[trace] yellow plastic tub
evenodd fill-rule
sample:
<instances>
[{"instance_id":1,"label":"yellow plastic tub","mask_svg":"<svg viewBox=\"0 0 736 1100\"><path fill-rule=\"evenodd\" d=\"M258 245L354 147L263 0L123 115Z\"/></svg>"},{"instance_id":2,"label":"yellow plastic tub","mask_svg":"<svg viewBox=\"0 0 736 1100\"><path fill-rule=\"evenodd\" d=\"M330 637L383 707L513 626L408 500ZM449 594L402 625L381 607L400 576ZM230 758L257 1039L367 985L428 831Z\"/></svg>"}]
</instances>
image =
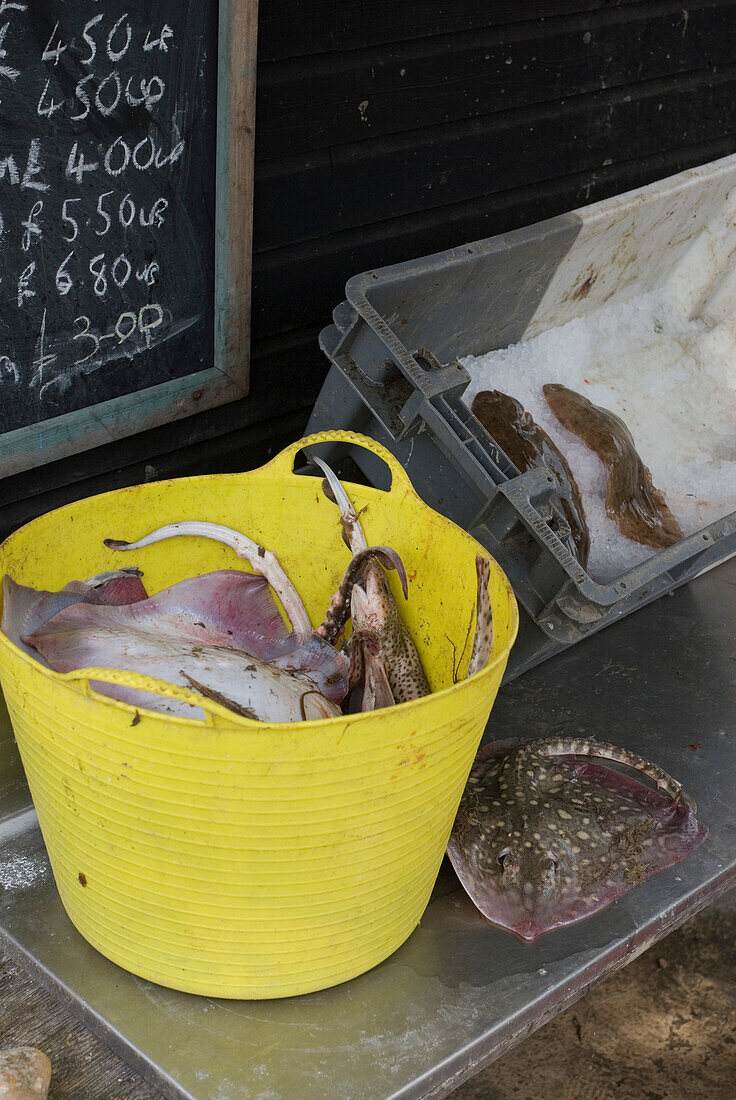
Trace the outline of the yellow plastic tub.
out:
<instances>
[{"instance_id":1,"label":"yellow plastic tub","mask_svg":"<svg viewBox=\"0 0 736 1100\"><path fill-rule=\"evenodd\" d=\"M430 896L466 780L515 637L518 619L515 598L501 569L493 563L490 582L496 633L488 667L468 681L463 678L473 638L478 543L419 499L399 464L373 440L335 431L294 443L265 466L246 474L205 476L141 485L79 501L33 520L0 545L0 571L27 585L49 589L121 565L140 565L149 593L207 570L249 568L226 547L205 539L183 538L156 544L134 555L109 552L101 542L107 536L132 540L169 521L205 519L241 530L276 552L318 624L350 558L340 536L337 508L323 497L316 479L293 475L294 456L306 444L339 439L362 444L386 460L393 474L390 492L348 485L371 544L390 544L402 555L409 579L409 603L395 589L435 693L420 700L379 711L307 723L265 725L240 717L181 688L167 686L161 691L206 708L206 723L141 711L97 695L88 680L113 680L150 691L162 685L143 676L100 669L61 674L45 669L0 635L0 678L61 899L75 927L102 954L138 976L184 991L229 998L272 998L326 988L362 973L390 955L416 927Z\"/></svg>"}]
</instances>

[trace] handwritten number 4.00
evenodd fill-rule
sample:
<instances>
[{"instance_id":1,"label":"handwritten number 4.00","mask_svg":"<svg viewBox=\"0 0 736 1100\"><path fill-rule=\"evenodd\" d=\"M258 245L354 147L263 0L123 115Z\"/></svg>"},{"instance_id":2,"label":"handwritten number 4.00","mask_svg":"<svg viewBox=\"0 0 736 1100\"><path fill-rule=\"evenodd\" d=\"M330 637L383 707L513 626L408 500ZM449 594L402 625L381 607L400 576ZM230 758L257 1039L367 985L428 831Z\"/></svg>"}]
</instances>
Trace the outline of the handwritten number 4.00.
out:
<instances>
[{"instance_id":1,"label":"handwritten number 4.00","mask_svg":"<svg viewBox=\"0 0 736 1100\"><path fill-rule=\"evenodd\" d=\"M90 318L85 315L75 318L75 324L82 324L82 330L74 334L73 340L87 339L91 341L94 346L87 356L75 361L76 366L89 360L99 351L102 341L117 335L119 345L125 342L137 330L145 338L147 348L151 346L151 332L162 324L164 317L163 308L157 303L143 305L137 312L127 311L120 314L114 326L114 332L101 337L92 332Z\"/></svg>"}]
</instances>

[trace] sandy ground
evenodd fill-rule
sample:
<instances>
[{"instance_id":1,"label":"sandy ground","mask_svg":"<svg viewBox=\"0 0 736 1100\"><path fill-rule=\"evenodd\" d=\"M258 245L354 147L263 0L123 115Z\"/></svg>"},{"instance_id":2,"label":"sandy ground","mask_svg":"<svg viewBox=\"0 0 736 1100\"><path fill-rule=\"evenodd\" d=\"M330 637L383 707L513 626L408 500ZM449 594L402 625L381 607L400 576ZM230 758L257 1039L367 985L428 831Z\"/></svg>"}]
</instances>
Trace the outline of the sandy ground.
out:
<instances>
[{"instance_id":1,"label":"sandy ground","mask_svg":"<svg viewBox=\"0 0 736 1100\"><path fill-rule=\"evenodd\" d=\"M732 893L667 937L517 1047L452 1093L452 1100L633 1100L734 1100L736 1096L736 893Z\"/></svg>"}]
</instances>

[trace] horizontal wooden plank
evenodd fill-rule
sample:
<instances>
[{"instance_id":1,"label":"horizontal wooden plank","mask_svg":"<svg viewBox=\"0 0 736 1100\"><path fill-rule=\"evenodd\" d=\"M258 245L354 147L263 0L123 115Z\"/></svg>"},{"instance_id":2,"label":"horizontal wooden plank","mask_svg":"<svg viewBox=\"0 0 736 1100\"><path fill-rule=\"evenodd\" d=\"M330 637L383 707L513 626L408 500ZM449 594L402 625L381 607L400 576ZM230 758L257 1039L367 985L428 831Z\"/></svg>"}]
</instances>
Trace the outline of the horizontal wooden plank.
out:
<instances>
[{"instance_id":1,"label":"horizontal wooden plank","mask_svg":"<svg viewBox=\"0 0 736 1100\"><path fill-rule=\"evenodd\" d=\"M312 0L269 0L261 6L259 17L259 53L262 60L281 59L330 51L352 50L365 46L537 20L582 11L593 12L641 3L646 0L505 0L414 0L410 3L393 0L333 0L316 3Z\"/></svg>"},{"instance_id":2,"label":"horizontal wooden plank","mask_svg":"<svg viewBox=\"0 0 736 1100\"><path fill-rule=\"evenodd\" d=\"M188 472L215 471L223 457L271 434L277 436L285 425L306 422L307 414L329 366L317 344L319 326L314 326L253 344L253 386L247 398L62 460L2 480L3 507L0 511L0 538L33 515L82 496L156 477L178 476ZM268 422L268 429L259 426Z\"/></svg>"},{"instance_id":3,"label":"horizontal wooden plank","mask_svg":"<svg viewBox=\"0 0 736 1100\"><path fill-rule=\"evenodd\" d=\"M256 216L255 249L260 250L311 239L401 215L447 205L557 177L562 172L569 174L665 152L674 148L711 141L736 132L736 66L715 73L703 72L667 82L651 82L611 92L597 93L563 102L435 127L408 134L346 146L302 158L286 158L256 167Z\"/></svg>"},{"instance_id":4,"label":"horizontal wooden plank","mask_svg":"<svg viewBox=\"0 0 736 1100\"><path fill-rule=\"evenodd\" d=\"M594 23L585 11L564 19L541 20L509 27L467 31L456 35L417 39L346 53L341 51L280 64L265 64L259 69L256 151L259 160L295 154L479 116L632 83L736 63L733 29L736 21L736 0L700 0L683 12L682 0L664 0L654 5L637 4L599 11Z\"/></svg>"},{"instance_id":5,"label":"horizontal wooden plank","mask_svg":"<svg viewBox=\"0 0 736 1100\"><path fill-rule=\"evenodd\" d=\"M264 334L320 320L328 324L334 306L344 297L344 285L351 276L372 268L400 262L503 233L652 182L691 167L712 161L736 151L736 137L725 137L706 144L674 150L553 180L541 186L534 184L467 202L376 224L293 247L265 252L254 258L254 325Z\"/></svg>"},{"instance_id":6,"label":"horizontal wooden plank","mask_svg":"<svg viewBox=\"0 0 736 1100\"><path fill-rule=\"evenodd\" d=\"M4 1047L31 1045L42 1050L51 1059L52 1071L51 1100L123 1100L166 1100L164 1094L137 1074L119 1055L115 1053L85 1026L69 1006L45 990L38 981L0 951L0 1033Z\"/></svg>"},{"instance_id":7,"label":"horizontal wooden plank","mask_svg":"<svg viewBox=\"0 0 736 1100\"><path fill-rule=\"evenodd\" d=\"M150 460L100 469L84 478L10 502L0 511L0 541L22 525L52 509L85 497L146 481L202 474L248 470L258 467L289 443L303 435L310 410L306 408L272 419L262 420L250 427L249 431L222 432L197 444L189 445L161 454L153 441ZM98 451L89 451L87 455L96 455Z\"/></svg>"}]
</instances>

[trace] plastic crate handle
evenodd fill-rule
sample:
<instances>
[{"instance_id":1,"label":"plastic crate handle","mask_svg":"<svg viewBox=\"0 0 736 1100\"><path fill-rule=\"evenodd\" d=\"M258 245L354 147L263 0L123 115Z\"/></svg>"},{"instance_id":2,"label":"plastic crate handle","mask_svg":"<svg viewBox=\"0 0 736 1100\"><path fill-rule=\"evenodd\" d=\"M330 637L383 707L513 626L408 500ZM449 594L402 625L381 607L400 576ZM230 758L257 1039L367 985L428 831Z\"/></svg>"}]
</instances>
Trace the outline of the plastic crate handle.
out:
<instances>
[{"instance_id":1,"label":"plastic crate handle","mask_svg":"<svg viewBox=\"0 0 736 1100\"><path fill-rule=\"evenodd\" d=\"M342 442L362 447L382 459L389 468L392 480L388 492L407 491L416 492L403 466L389 450L372 438L354 432L342 430L330 430L307 436L289 445L271 460L264 469L283 474L286 466L286 472L293 473L294 459L300 451L316 444Z\"/></svg>"}]
</instances>

